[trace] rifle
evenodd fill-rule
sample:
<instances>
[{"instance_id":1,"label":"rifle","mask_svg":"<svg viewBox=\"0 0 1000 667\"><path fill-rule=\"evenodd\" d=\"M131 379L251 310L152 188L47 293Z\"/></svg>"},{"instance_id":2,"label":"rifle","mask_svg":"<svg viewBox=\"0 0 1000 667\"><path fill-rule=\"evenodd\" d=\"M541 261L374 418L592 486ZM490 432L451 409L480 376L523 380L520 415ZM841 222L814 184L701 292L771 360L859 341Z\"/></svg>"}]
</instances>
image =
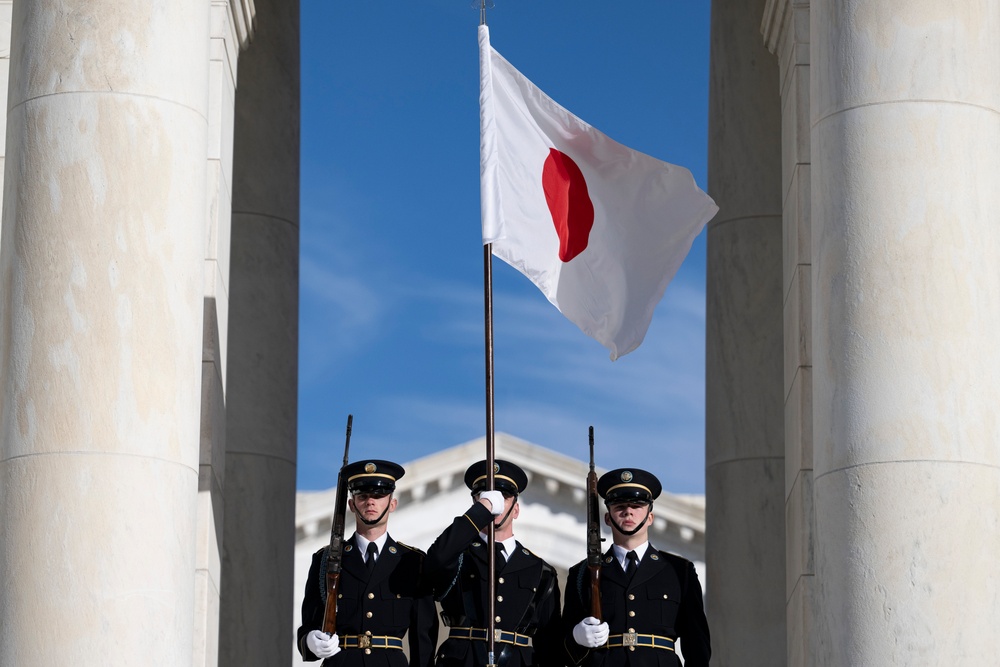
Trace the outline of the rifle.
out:
<instances>
[{"instance_id":1,"label":"rifle","mask_svg":"<svg viewBox=\"0 0 1000 667\"><path fill-rule=\"evenodd\" d=\"M326 602L322 627L322 631L331 636L336 634L336 611L342 560L345 525L345 519L347 499L347 481L343 475L343 469L348 463L348 453L351 437L353 416L349 414L346 429L346 438L342 468L338 474L336 502L332 525L330 542L326 555Z\"/></svg>"},{"instance_id":2,"label":"rifle","mask_svg":"<svg viewBox=\"0 0 1000 667\"><path fill-rule=\"evenodd\" d=\"M600 576L602 556L601 545L601 535L599 523L599 506L597 486L597 477L594 461L594 428L590 425L589 432L590 464L587 479L587 568L589 573L591 588L591 615L601 621L601 609Z\"/></svg>"}]
</instances>

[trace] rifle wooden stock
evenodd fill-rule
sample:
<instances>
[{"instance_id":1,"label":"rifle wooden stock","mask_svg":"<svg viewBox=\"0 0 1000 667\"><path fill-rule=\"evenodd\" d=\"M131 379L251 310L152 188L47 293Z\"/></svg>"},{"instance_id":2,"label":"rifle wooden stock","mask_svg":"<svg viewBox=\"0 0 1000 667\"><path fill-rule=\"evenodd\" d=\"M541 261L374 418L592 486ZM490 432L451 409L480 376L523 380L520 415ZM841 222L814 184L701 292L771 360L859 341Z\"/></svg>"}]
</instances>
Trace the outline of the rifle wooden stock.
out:
<instances>
[{"instance_id":1,"label":"rifle wooden stock","mask_svg":"<svg viewBox=\"0 0 1000 667\"><path fill-rule=\"evenodd\" d=\"M323 622L321 630L331 636L336 633L336 621L337 603L342 562L347 498L347 482L343 474L343 467L348 464L348 453L351 437L353 416L349 414L347 423L346 438L342 468L338 476L335 509L332 523L330 543L326 555L326 598Z\"/></svg>"},{"instance_id":2,"label":"rifle wooden stock","mask_svg":"<svg viewBox=\"0 0 1000 667\"><path fill-rule=\"evenodd\" d=\"M587 567L590 579L591 595L591 615L601 621L601 602L600 577L602 553L599 520L599 497L597 489L597 476L594 463L594 431L592 425L589 430L590 462L589 472L587 478Z\"/></svg>"}]
</instances>

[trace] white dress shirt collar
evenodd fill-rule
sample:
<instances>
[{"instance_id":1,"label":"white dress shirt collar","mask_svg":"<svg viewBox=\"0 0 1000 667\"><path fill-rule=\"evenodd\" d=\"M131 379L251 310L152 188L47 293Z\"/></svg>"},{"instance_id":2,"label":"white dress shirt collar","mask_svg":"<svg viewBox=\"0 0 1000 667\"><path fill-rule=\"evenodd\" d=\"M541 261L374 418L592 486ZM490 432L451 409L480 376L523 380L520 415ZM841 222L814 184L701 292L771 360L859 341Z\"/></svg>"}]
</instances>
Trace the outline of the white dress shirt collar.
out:
<instances>
[{"instance_id":1,"label":"white dress shirt collar","mask_svg":"<svg viewBox=\"0 0 1000 667\"><path fill-rule=\"evenodd\" d=\"M354 536L357 548L359 549L362 556L362 560L365 561L367 557L367 550L370 540L357 533ZM386 531L374 541L378 550L378 555L381 555L388 537L388 533Z\"/></svg>"},{"instance_id":2,"label":"white dress shirt collar","mask_svg":"<svg viewBox=\"0 0 1000 667\"><path fill-rule=\"evenodd\" d=\"M614 556L622 567L624 572L627 564L627 555L629 550L616 544L612 545ZM638 558L640 563L649 545L649 541L643 543L634 549Z\"/></svg>"}]
</instances>

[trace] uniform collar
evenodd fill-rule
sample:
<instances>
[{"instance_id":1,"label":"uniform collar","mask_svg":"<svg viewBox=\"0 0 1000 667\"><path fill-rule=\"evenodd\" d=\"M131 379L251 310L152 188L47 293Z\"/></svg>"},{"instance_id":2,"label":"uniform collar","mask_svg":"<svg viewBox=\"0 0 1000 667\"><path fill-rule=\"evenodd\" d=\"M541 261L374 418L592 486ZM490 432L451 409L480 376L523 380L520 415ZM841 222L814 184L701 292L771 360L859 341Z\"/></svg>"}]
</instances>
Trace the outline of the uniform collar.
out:
<instances>
[{"instance_id":1,"label":"uniform collar","mask_svg":"<svg viewBox=\"0 0 1000 667\"><path fill-rule=\"evenodd\" d=\"M367 553L368 543L372 542L355 531L354 537L357 547L362 555L363 554ZM381 555L383 551L388 538L388 533L387 531L374 541L378 550L378 554Z\"/></svg>"},{"instance_id":2,"label":"uniform collar","mask_svg":"<svg viewBox=\"0 0 1000 667\"><path fill-rule=\"evenodd\" d=\"M517 541L513 535L505 540L494 542L497 544L503 544L505 559L509 560L511 556L517 548ZM488 544L488 535L481 532L480 536L484 544Z\"/></svg>"},{"instance_id":3,"label":"uniform collar","mask_svg":"<svg viewBox=\"0 0 1000 667\"><path fill-rule=\"evenodd\" d=\"M614 543L612 547L614 557L616 558L624 570L626 566L627 556L629 550ZM641 562L649 546L649 542L646 541L634 549L640 563Z\"/></svg>"}]
</instances>

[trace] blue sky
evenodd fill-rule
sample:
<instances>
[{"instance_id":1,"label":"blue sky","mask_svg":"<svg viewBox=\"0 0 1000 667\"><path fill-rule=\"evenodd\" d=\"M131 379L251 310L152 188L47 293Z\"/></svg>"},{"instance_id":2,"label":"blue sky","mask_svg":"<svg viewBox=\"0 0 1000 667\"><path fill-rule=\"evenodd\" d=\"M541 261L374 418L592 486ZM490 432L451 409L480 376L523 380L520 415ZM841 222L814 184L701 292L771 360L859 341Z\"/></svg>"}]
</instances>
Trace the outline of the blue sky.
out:
<instances>
[{"instance_id":1,"label":"blue sky","mask_svg":"<svg viewBox=\"0 0 1000 667\"><path fill-rule=\"evenodd\" d=\"M302 144L298 488L324 489L336 484L347 414L354 413L352 461L362 455L407 462L485 434L483 315L483 256L479 217L478 12L469 0L422 0L418 2L340 2L302 0ZM659 305L643 345L617 361L561 315L527 279L499 260L494 260L495 429L581 459L587 456L587 426L596 427L598 465L609 468L627 465L651 469L672 493L704 493L704 376L705 236L703 232ZM709 1L496 0L488 15L493 47L560 104L623 144L691 170L702 189L706 184Z\"/></svg>"}]
</instances>

